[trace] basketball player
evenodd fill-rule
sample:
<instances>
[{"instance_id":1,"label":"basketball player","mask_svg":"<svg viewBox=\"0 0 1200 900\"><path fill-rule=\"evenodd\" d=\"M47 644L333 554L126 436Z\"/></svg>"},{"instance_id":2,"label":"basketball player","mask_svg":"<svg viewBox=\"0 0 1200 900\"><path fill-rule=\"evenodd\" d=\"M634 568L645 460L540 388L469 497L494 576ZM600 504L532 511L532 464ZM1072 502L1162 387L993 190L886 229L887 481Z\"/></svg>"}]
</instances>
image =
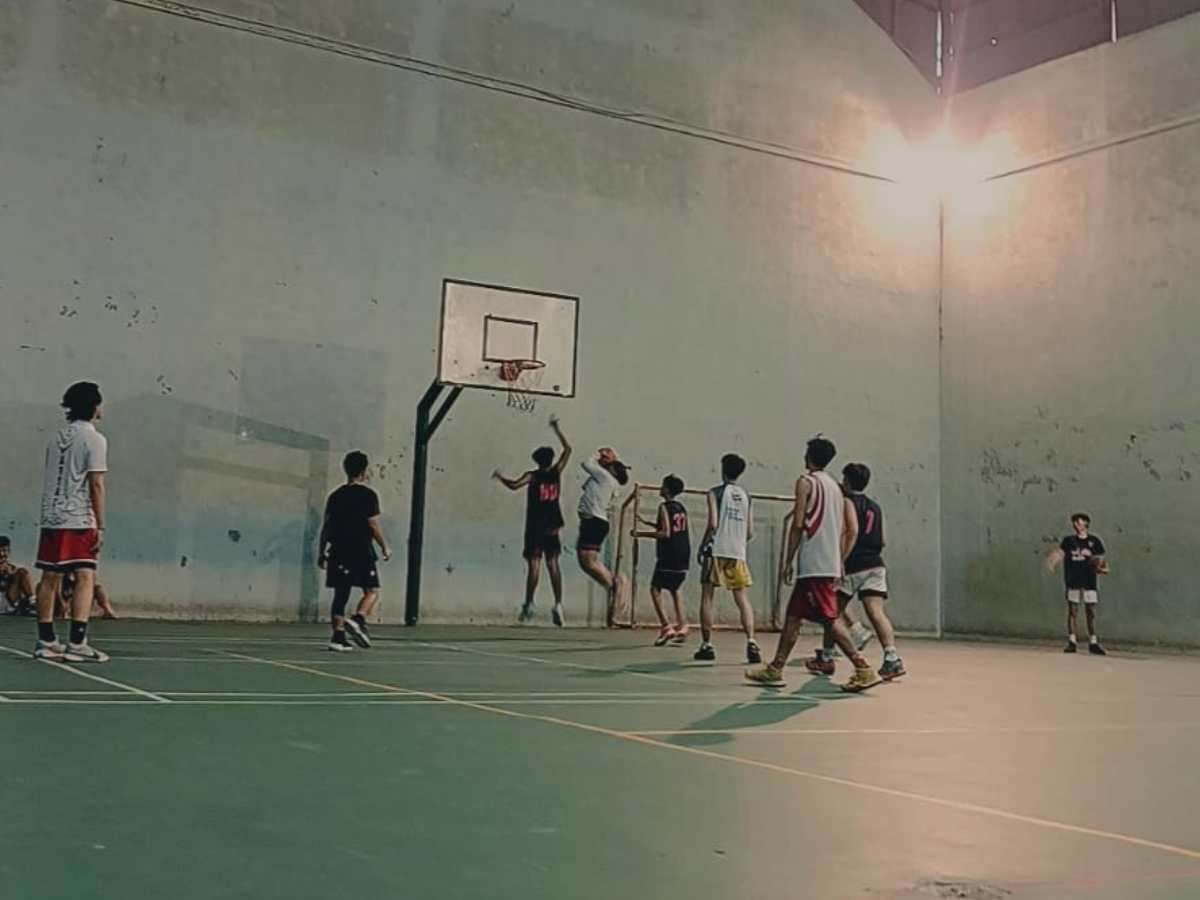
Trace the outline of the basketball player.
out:
<instances>
[{"instance_id":1,"label":"basketball player","mask_svg":"<svg viewBox=\"0 0 1200 900\"><path fill-rule=\"evenodd\" d=\"M702 568L702 591L700 613L702 642L692 658L698 661L716 661L715 649L711 643L714 594L717 587L731 591L739 610L742 628L747 640L746 658L749 663L760 663L761 651L755 639L754 614L746 591L754 583L746 560L748 544L754 535L750 496L736 481L746 469L746 461L736 454L729 453L721 458L722 484L711 489L707 494L708 520L699 555Z\"/></svg>"},{"instance_id":2,"label":"basketball player","mask_svg":"<svg viewBox=\"0 0 1200 900\"><path fill-rule=\"evenodd\" d=\"M347 632L359 647L366 649L371 646L367 619L377 602L380 584L375 546L377 545L384 561L391 559L391 550L384 537L379 522L380 508L377 494L365 484L369 477L369 459L362 451L352 451L344 457L342 466L348 481L328 496L318 543L318 567L327 570L326 586L334 591L331 607L332 634L327 650L344 653L353 649L347 639ZM345 613L353 587L363 591L354 616L347 618Z\"/></svg>"},{"instance_id":3,"label":"basketball player","mask_svg":"<svg viewBox=\"0 0 1200 900\"><path fill-rule=\"evenodd\" d=\"M3 614L26 615L33 613L32 603L34 592L31 576L27 569L15 566L11 561L11 542L8 536L0 535L0 602L3 606Z\"/></svg>"},{"instance_id":4,"label":"basketball player","mask_svg":"<svg viewBox=\"0 0 1200 900\"><path fill-rule=\"evenodd\" d=\"M1059 563L1064 563L1064 575L1066 592L1068 641L1064 653L1077 653L1076 627L1079 604L1084 604L1089 640L1089 654L1101 656L1108 655L1098 641L1096 626L1096 612L1098 600L1098 574L1108 574L1106 549L1100 538L1090 534L1090 517L1085 513L1076 513L1072 518L1073 533L1063 538L1059 546L1047 556L1045 563L1048 572L1053 572Z\"/></svg>"},{"instance_id":5,"label":"basketball player","mask_svg":"<svg viewBox=\"0 0 1200 900\"><path fill-rule=\"evenodd\" d=\"M588 475L578 509L580 523L577 544L577 558L583 571L607 591L607 625L612 628L616 605L617 581L599 557L609 531L608 515L621 487L628 482L628 470L611 447L603 447L581 464ZM556 608L553 622L561 627L564 623L561 609Z\"/></svg>"},{"instance_id":6,"label":"basketball player","mask_svg":"<svg viewBox=\"0 0 1200 900\"><path fill-rule=\"evenodd\" d=\"M808 441L805 459L806 474L797 479L795 504L785 558L789 560L784 576L786 583L793 580L794 560L799 550L799 573L787 610L787 618L772 662L745 669L745 676L749 681L772 686L782 685L784 668L798 637L802 620L807 619L821 625L855 666L855 675L841 687L848 692L860 692L881 683L881 678L856 648L845 625L840 619L837 586L844 572L844 562L857 540L857 516L854 504L842 494L840 486L825 470L836 454L834 443L821 435Z\"/></svg>"},{"instance_id":7,"label":"basketball player","mask_svg":"<svg viewBox=\"0 0 1200 900\"><path fill-rule=\"evenodd\" d=\"M641 520L643 525L654 525L655 531L634 531L634 538L656 538L656 563L650 586L651 598L660 622L660 631L653 645L660 648L669 642L682 643L686 638L688 630L683 610L682 587L690 566L691 551L688 513L683 504L676 499L684 489L684 482L678 476L668 475L663 480L660 492L663 502L659 505L656 520ZM668 591L673 599L676 624L671 626L664 609L661 594Z\"/></svg>"},{"instance_id":8,"label":"basketball player","mask_svg":"<svg viewBox=\"0 0 1200 900\"><path fill-rule=\"evenodd\" d=\"M842 491L855 507L858 536L844 564L845 574L838 586L838 599L843 623L847 622L846 608L855 596L859 597L884 650L884 661L877 673L887 682L907 673L895 645L894 629L885 609L888 594L887 573L882 554L885 543L884 515L879 504L864 493L871 476L870 469L863 463L849 463L843 469ZM815 674L833 675L834 671L832 634L827 634L825 646L819 649L815 658L805 661L806 669ZM851 628L851 637L860 652L862 647Z\"/></svg>"},{"instance_id":9,"label":"basketball player","mask_svg":"<svg viewBox=\"0 0 1200 900\"><path fill-rule=\"evenodd\" d=\"M66 662L106 662L110 657L87 643L87 630L93 599L99 553L104 543L106 503L107 440L93 425L102 417L102 395L96 383L78 382L68 387L61 401L68 423L54 435L47 448L39 543L36 564L41 574L36 590L38 636L33 653L35 658ZM75 572L76 581L67 645L58 641L54 624L54 605L64 573Z\"/></svg>"},{"instance_id":10,"label":"basketball player","mask_svg":"<svg viewBox=\"0 0 1200 900\"><path fill-rule=\"evenodd\" d=\"M537 449L531 454L538 468L526 472L516 479L508 479L497 470L491 476L513 491L527 487L526 511L523 555L527 568L525 599L518 620L524 622L532 617L536 590L539 582L541 562L544 557L554 596L554 615L557 621L562 621L561 531L565 523L560 506L561 474L570 458L572 447L562 432L557 417L552 417L549 423L561 445L561 451L556 460L553 448L546 445Z\"/></svg>"}]
</instances>

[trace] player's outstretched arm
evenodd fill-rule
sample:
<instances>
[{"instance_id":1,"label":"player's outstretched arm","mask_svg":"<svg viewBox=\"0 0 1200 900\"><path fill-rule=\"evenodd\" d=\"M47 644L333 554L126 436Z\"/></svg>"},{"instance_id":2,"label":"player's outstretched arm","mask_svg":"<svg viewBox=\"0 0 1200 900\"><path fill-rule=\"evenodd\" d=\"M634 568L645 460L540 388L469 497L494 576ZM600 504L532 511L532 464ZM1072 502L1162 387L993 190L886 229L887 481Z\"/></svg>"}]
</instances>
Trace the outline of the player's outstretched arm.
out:
<instances>
[{"instance_id":1,"label":"player's outstretched arm","mask_svg":"<svg viewBox=\"0 0 1200 900\"><path fill-rule=\"evenodd\" d=\"M552 416L550 420L550 425L559 441L561 446L561 451L554 465L554 469L561 475L570 459L573 449L569 441L565 436L561 428L559 420L556 416Z\"/></svg>"},{"instance_id":2,"label":"player's outstretched arm","mask_svg":"<svg viewBox=\"0 0 1200 900\"><path fill-rule=\"evenodd\" d=\"M668 538L670 536L667 519L668 515L665 504L660 504L658 511L658 517L655 531L634 531L634 536L641 538L651 538L661 540Z\"/></svg>"},{"instance_id":3,"label":"player's outstretched arm","mask_svg":"<svg viewBox=\"0 0 1200 900\"><path fill-rule=\"evenodd\" d=\"M529 484L532 478L532 473L527 471L516 479L510 479L502 475L498 470L494 470L492 474L492 478L500 482L509 489L515 491L525 487Z\"/></svg>"}]
</instances>

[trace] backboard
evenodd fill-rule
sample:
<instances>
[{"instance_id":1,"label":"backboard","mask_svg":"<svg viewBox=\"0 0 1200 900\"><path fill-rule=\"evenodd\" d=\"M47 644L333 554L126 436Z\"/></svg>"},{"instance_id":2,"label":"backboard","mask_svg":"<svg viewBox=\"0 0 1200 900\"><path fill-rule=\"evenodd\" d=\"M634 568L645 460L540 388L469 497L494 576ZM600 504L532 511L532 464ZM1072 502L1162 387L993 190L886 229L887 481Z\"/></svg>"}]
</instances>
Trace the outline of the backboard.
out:
<instances>
[{"instance_id":1,"label":"backboard","mask_svg":"<svg viewBox=\"0 0 1200 900\"><path fill-rule=\"evenodd\" d=\"M575 392L578 297L448 279L443 281L438 377L440 384L573 398ZM511 360L537 361L543 365L524 374L518 383L501 378L502 363Z\"/></svg>"}]
</instances>

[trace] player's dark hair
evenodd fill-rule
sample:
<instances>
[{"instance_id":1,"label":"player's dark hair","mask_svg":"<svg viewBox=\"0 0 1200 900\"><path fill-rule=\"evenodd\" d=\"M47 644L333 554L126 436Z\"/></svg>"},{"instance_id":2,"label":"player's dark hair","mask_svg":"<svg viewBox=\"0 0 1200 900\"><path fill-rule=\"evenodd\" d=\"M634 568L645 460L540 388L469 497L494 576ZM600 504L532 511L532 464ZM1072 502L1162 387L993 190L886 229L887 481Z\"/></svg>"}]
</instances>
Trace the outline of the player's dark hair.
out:
<instances>
[{"instance_id":1,"label":"player's dark hair","mask_svg":"<svg viewBox=\"0 0 1200 900\"><path fill-rule=\"evenodd\" d=\"M0 535L0 547L11 547L11 542L10 538L6 535Z\"/></svg>"},{"instance_id":2,"label":"player's dark hair","mask_svg":"<svg viewBox=\"0 0 1200 900\"><path fill-rule=\"evenodd\" d=\"M91 382L78 382L73 384L65 391L60 405L66 410L66 417L68 421L90 421L95 418L96 412L102 402L102 396L98 385Z\"/></svg>"},{"instance_id":3,"label":"player's dark hair","mask_svg":"<svg viewBox=\"0 0 1200 900\"><path fill-rule=\"evenodd\" d=\"M346 454L343 460L343 469L347 477L353 479L361 476L367 469L369 465L369 461L367 455L361 451L355 450Z\"/></svg>"},{"instance_id":4,"label":"player's dark hair","mask_svg":"<svg viewBox=\"0 0 1200 900\"><path fill-rule=\"evenodd\" d=\"M609 470L621 486L625 485L628 481L628 468L625 464L618 460L609 464Z\"/></svg>"},{"instance_id":5,"label":"player's dark hair","mask_svg":"<svg viewBox=\"0 0 1200 900\"><path fill-rule=\"evenodd\" d=\"M685 485L682 479L672 473L663 479L663 487L669 496L673 498L679 495L684 489Z\"/></svg>"},{"instance_id":6,"label":"player's dark hair","mask_svg":"<svg viewBox=\"0 0 1200 900\"><path fill-rule=\"evenodd\" d=\"M737 454L730 453L724 455L721 459L721 470L723 478L731 480L735 480L743 474L746 468L746 461Z\"/></svg>"},{"instance_id":7,"label":"player's dark hair","mask_svg":"<svg viewBox=\"0 0 1200 900\"><path fill-rule=\"evenodd\" d=\"M532 454L532 458L541 470L549 469L553 463L555 458L555 451L550 446L544 446L536 449Z\"/></svg>"},{"instance_id":8,"label":"player's dark hair","mask_svg":"<svg viewBox=\"0 0 1200 900\"><path fill-rule=\"evenodd\" d=\"M1082 521L1089 526L1091 522L1090 516L1085 513L1080 512L1072 515L1071 519L1072 523L1078 521Z\"/></svg>"},{"instance_id":9,"label":"player's dark hair","mask_svg":"<svg viewBox=\"0 0 1200 900\"><path fill-rule=\"evenodd\" d=\"M833 442L823 436L819 435L807 441L806 460L814 466L821 469L825 468L836 456L836 448Z\"/></svg>"},{"instance_id":10,"label":"player's dark hair","mask_svg":"<svg viewBox=\"0 0 1200 900\"><path fill-rule=\"evenodd\" d=\"M871 471L867 465L860 463L849 463L844 467L842 472L847 484L852 491L859 492L864 491L870 483Z\"/></svg>"}]
</instances>

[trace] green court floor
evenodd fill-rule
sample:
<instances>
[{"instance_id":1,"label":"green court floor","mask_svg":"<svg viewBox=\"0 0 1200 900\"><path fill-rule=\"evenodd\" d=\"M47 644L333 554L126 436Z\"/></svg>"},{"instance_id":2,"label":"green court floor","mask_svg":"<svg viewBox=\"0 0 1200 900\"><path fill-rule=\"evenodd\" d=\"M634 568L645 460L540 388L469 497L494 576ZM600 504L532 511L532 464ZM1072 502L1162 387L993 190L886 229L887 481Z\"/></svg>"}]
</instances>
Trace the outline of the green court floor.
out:
<instances>
[{"instance_id":1,"label":"green court floor","mask_svg":"<svg viewBox=\"0 0 1200 900\"><path fill-rule=\"evenodd\" d=\"M915 641L903 647L909 677L856 697L792 668L787 688L767 691L741 684L741 644L736 635L719 635L717 665L692 664L692 647L653 649L650 633L503 628L375 628L375 649L341 656L325 652L322 627L97 622L92 642L114 654L107 666L71 667L32 661L30 620L0 620L0 898L286 898L728 898L732 900L919 900L930 897L1029 900L1193 900L1200 895L1200 779L1200 665L1193 659L1116 653L1107 658L1062 655L1056 649Z\"/></svg>"}]
</instances>

